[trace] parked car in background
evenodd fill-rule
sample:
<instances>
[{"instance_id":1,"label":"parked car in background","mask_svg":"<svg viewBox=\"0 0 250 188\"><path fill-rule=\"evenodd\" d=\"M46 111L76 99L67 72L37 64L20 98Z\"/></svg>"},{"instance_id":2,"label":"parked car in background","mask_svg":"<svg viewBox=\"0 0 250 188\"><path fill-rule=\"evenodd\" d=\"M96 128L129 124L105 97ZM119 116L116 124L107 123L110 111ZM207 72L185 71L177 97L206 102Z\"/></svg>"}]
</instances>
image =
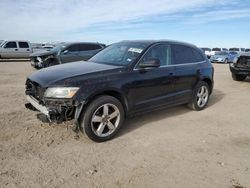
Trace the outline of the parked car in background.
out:
<instances>
[{"instance_id":1,"label":"parked car in background","mask_svg":"<svg viewBox=\"0 0 250 188\"><path fill-rule=\"evenodd\" d=\"M50 50L46 50L37 52L30 55L31 61L31 65L35 67L36 68L42 68L60 64L77 61L83 60L87 60L97 53L102 50L105 46L104 44L96 43L88 43L80 42L78 43L65 43L59 44L55 47Z\"/></svg>"},{"instance_id":2,"label":"parked car in background","mask_svg":"<svg viewBox=\"0 0 250 188\"><path fill-rule=\"evenodd\" d=\"M203 52L204 50L205 55L209 58L211 57L211 49L209 48L201 48Z\"/></svg>"},{"instance_id":3,"label":"parked car in background","mask_svg":"<svg viewBox=\"0 0 250 188\"><path fill-rule=\"evenodd\" d=\"M46 71L41 70L34 73L28 77L26 82L27 108L31 109L35 108L41 112L51 121L61 122L74 119L78 127L91 139L98 142L102 142L110 139L114 137L122 125L125 117L130 115L182 104L188 104L191 109L198 110L203 110L206 106L213 89L213 66L200 49L190 44L180 42L166 41L124 41L109 46L97 54L85 63L79 62L70 63L47 68Z\"/></svg>"},{"instance_id":4,"label":"parked car in background","mask_svg":"<svg viewBox=\"0 0 250 188\"><path fill-rule=\"evenodd\" d=\"M211 62L214 63L226 63L224 64L228 63L229 55L230 57L229 52L225 51L218 51L220 52L216 52L214 56L213 54L210 59Z\"/></svg>"},{"instance_id":5,"label":"parked car in background","mask_svg":"<svg viewBox=\"0 0 250 188\"><path fill-rule=\"evenodd\" d=\"M230 51L228 52L229 54L228 59L228 63L232 63L235 59L236 58L239 56L239 53L234 51Z\"/></svg>"},{"instance_id":6,"label":"parked car in background","mask_svg":"<svg viewBox=\"0 0 250 188\"><path fill-rule=\"evenodd\" d=\"M229 50L226 48L212 48L212 49L210 53L211 56L215 55L216 52L220 52L227 51Z\"/></svg>"},{"instance_id":7,"label":"parked car in background","mask_svg":"<svg viewBox=\"0 0 250 188\"><path fill-rule=\"evenodd\" d=\"M245 52L245 48L230 48L229 51L234 51L240 53Z\"/></svg>"},{"instance_id":8,"label":"parked car in background","mask_svg":"<svg viewBox=\"0 0 250 188\"><path fill-rule=\"evenodd\" d=\"M245 49L245 52L250 52L250 49Z\"/></svg>"},{"instance_id":9,"label":"parked car in background","mask_svg":"<svg viewBox=\"0 0 250 188\"><path fill-rule=\"evenodd\" d=\"M0 58L5 59L9 59L14 58L12 59L19 58L29 58L30 55L33 51L31 46L29 42L27 41L16 41L12 40L14 41L3 41L0 46Z\"/></svg>"},{"instance_id":10,"label":"parked car in background","mask_svg":"<svg viewBox=\"0 0 250 188\"><path fill-rule=\"evenodd\" d=\"M250 52L246 52L248 53L243 53L239 55L239 57L235 59L233 63L230 63L230 69L232 74L232 78L237 81L241 81L245 80L247 76L250 76Z\"/></svg>"}]
</instances>

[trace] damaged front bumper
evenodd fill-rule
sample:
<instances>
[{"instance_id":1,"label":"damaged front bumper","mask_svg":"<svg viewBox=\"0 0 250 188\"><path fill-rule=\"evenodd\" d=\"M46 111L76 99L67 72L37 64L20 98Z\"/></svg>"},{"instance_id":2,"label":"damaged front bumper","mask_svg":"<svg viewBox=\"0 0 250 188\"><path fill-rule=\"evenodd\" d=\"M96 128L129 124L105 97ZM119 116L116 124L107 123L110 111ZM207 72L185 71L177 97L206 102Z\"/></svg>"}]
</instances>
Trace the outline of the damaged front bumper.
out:
<instances>
[{"instance_id":1,"label":"damaged front bumper","mask_svg":"<svg viewBox=\"0 0 250 188\"><path fill-rule=\"evenodd\" d=\"M80 116L84 103L84 101L80 103L76 103L71 101L57 100L46 100L45 105L40 103L39 102L39 101L33 97L29 95L25 95L28 102L25 105L26 108L32 110L36 110L40 112L44 115L43 117L39 116L38 117L40 120L45 121L52 123L53 122L57 123L61 123L64 121L66 121L74 119L76 124L78 124L78 120Z\"/></svg>"},{"instance_id":2,"label":"damaged front bumper","mask_svg":"<svg viewBox=\"0 0 250 188\"><path fill-rule=\"evenodd\" d=\"M60 62L58 58L57 58L53 55L48 55L50 56L43 57L37 56L31 57L31 66L35 67L33 68L39 68L37 69L48 67L52 65L52 62Z\"/></svg>"}]
</instances>

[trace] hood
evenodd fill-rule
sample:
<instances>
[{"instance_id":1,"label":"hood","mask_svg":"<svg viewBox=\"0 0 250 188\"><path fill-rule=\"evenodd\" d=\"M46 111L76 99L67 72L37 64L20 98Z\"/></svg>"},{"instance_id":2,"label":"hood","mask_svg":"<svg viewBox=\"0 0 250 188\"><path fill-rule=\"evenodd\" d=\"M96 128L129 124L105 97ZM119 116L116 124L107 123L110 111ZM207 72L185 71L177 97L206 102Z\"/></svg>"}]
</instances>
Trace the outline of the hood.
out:
<instances>
[{"instance_id":1,"label":"hood","mask_svg":"<svg viewBox=\"0 0 250 188\"><path fill-rule=\"evenodd\" d=\"M87 75L89 75L94 72L96 76L99 71L99 73L103 73L103 71L114 70L120 69L122 67L117 66L101 64L92 62L78 61L79 62L68 63L54 66L42 69L30 75L28 78L29 79L36 82L42 86L43 87L48 87L52 85L62 85L71 84L75 80L70 78L78 77L82 77L87 78Z\"/></svg>"},{"instance_id":2,"label":"hood","mask_svg":"<svg viewBox=\"0 0 250 188\"><path fill-rule=\"evenodd\" d=\"M36 52L35 52L30 55L30 57L41 56L51 55L56 53L56 52L49 50L40 50Z\"/></svg>"}]
</instances>

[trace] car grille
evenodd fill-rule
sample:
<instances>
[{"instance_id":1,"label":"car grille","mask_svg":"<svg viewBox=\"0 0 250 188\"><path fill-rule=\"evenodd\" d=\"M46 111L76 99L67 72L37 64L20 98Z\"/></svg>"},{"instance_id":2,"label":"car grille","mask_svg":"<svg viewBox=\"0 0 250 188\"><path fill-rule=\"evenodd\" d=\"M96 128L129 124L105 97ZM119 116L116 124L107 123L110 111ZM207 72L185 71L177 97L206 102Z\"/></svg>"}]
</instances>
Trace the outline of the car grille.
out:
<instances>
[{"instance_id":1,"label":"car grille","mask_svg":"<svg viewBox=\"0 0 250 188\"><path fill-rule=\"evenodd\" d=\"M250 68L250 56L241 56L238 61L237 63L237 67L242 68Z\"/></svg>"},{"instance_id":2,"label":"car grille","mask_svg":"<svg viewBox=\"0 0 250 188\"><path fill-rule=\"evenodd\" d=\"M44 90L39 84L35 82L30 80L31 79L27 79L26 84L26 95L29 95L33 97L39 101L39 103L42 103L43 96L44 94Z\"/></svg>"}]
</instances>

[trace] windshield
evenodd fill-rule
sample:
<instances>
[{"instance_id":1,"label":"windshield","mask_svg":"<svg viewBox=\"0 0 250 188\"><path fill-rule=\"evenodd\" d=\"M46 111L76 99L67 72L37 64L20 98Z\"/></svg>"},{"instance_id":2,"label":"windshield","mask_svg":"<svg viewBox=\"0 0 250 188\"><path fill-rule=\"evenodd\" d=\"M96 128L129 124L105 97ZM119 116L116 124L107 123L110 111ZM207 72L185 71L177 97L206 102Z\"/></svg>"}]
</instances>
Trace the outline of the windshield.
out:
<instances>
[{"instance_id":1,"label":"windshield","mask_svg":"<svg viewBox=\"0 0 250 188\"><path fill-rule=\"evenodd\" d=\"M1 47L3 42L5 41L1 40L0 41L0 47Z\"/></svg>"},{"instance_id":2,"label":"windshield","mask_svg":"<svg viewBox=\"0 0 250 188\"><path fill-rule=\"evenodd\" d=\"M89 61L97 62L98 63L114 65L121 66L125 66L130 64L134 62L143 51L143 50L149 45L144 43L130 42L120 42L122 43L117 43L110 46L106 48L90 59Z\"/></svg>"}]
</instances>

